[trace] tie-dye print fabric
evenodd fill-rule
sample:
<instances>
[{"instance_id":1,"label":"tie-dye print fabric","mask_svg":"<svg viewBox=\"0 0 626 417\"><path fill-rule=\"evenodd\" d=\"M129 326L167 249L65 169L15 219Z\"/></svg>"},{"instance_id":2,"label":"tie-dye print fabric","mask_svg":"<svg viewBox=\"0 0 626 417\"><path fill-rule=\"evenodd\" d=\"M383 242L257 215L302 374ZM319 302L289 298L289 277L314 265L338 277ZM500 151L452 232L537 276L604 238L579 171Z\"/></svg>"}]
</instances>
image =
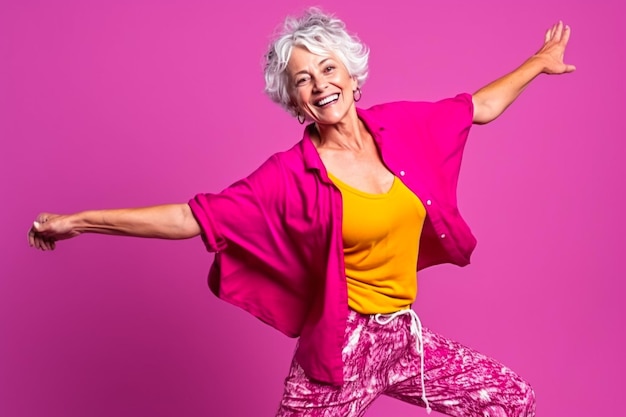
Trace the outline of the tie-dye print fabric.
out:
<instances>
[{"instance_id":1,"label":"tie-dye print fabric","mask_svg":"<svg viewBox=\"0 0 626 417\"><path fill-rule=\"evenodd\" d=\"M345 384L340 387L319 383L309 379L295 359L285 382L285 389L277 417L309 416L314 417L344 417L363 416L370 405L379 395L387 395L423 407L421 380L420 358L417 352L415 338L410 332L411 317L407 315L397 317L385 325L376 322L373 316L361 315L352 311L349 313L343 352ZM460 417L531 417L535 415L534 393L529 385L511 370L494 360L456 342L447 339L424 327L422 331L424 347L425 384L427 398L432 409L446 415Z\"/></svg>"}]
</instances>

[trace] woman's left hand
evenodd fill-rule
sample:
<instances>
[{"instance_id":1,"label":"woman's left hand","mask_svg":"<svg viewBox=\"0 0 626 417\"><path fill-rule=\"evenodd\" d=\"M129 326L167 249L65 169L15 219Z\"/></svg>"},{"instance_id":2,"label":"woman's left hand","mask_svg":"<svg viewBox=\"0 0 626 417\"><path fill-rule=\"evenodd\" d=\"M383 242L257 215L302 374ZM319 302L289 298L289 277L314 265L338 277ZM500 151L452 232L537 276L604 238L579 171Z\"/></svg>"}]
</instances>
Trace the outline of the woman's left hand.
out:
<instances>
[{"instance_id":1,"label":"woman's left hand","mask_svg":"<svg viewBox=\"0 0 626 417\"><path fill-rule=\"evenodd\" d=\"M520 67L500 78L490 83L476 92L472 98L474 110L473 122L479 124L489 123L498 117L519 95L533 79L542 73L549 74L563 74L572 72L576 69L574 65L565 64L563 58L569 40L571 29L560 21L547 31L544 44L537 53L523 63Z\"/></svg>"},{"instance_id":2,"label":"woman's left hand","mask_svg":"<svg viewBox=\"0 0 626 417\"><path fill-rule=\"evenodd\" d=\"M550 74L561 74L573 72L576 69L574 65L564 64L564 54L570 36L571 30L569 26L565 25L560 21L554 25L546 32L544 45L541 48L533 57L542 61L543 65L543 73Z\"/></svg>"}]
</instances>

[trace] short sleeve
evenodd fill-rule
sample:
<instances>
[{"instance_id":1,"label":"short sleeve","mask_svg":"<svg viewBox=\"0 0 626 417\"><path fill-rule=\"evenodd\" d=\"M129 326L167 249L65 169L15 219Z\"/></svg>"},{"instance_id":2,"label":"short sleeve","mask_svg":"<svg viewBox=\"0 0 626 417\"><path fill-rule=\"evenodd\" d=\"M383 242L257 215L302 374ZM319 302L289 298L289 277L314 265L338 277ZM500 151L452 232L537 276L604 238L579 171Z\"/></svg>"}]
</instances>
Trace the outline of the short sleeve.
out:
<instances>
[{"instance_id":1,"label":"short sleeve","mask_svg":"<svg viewBox=\"0 0 626 417\"><path fill-rule=\"evenodd\" d=\"M282 191L281 170L276 158L272 157L246 178L238 181L219 193L198 194L193 198L188 203L195 218L200 226L202 238L208 250L212 252L219 252L227 250L230 246L234 245L245 251L253 253L276 243L280 226L283 189Z\"/></svg>"},{"instance_id":2,"label":"short sleeve","mask_svg":"<svg viewBox=\"0 0 626 417\"><path fill-rule=\"evenodd\" d=\"M473 120L473 107L472 96L466 93L462 93L452 98L445 99L435 102L432 107L432 111L429 115L428 119L428 123L432 136L442 139L463 147L467 139Z\"/></svg>"}]
</instances>

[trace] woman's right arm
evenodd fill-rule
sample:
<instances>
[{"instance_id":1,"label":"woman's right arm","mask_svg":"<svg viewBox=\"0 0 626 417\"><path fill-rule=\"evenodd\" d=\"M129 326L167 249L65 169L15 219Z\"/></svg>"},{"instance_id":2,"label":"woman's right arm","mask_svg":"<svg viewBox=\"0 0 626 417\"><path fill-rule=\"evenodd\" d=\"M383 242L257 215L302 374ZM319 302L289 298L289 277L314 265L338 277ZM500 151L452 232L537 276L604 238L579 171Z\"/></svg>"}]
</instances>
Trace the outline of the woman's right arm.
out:
<instances>
[{"instance_id":1,"label":"woman's right arm","mask_svg":"<svg viewBox=\"0 0 626 417\"><path fill-rule=\"evenodd\" d=\"M151 238L172 239L185 239L200 235L200 227L187 204L168 204L163 205L139 208L85 211L67 215L45 213L39 214L28 233L29 245L41 250L55 250L56 241L72 238L84 233L94 233Z\"/></svg>"}]
</instances>

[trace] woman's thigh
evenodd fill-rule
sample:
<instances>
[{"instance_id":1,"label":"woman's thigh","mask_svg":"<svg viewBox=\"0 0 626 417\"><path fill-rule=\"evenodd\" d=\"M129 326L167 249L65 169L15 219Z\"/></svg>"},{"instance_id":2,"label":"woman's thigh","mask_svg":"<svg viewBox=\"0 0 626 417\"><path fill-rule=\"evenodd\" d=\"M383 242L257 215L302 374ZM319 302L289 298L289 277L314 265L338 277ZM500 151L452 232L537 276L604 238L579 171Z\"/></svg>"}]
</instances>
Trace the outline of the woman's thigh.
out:
<instances>
[{"instance_id":1,"label":"woman's thigh","mask_svg":"<svg viewBox=\"0 0 626 417\"><path fill-rule=\"evenodd\" d=\"M327 385L310 379L294 358L288 375L285 381L285 389L277 417L298 416L323 417L351 417L362 416L373 401L388 388L387 371L394 362L405 355L406 350L413 346L406 320L401 320L385 325L378 324L370 317L351 312L349 316L342 356L344 363L344 384L340 386Z\"/></svg>"},{"instance_id":2,"label":"woman's thigh","mask_svg":"<svg viewBox=\"0 0 626 417\"><path fill-rule=\"evenodd\" d=\"M424 344L424 375L427 398L432 409L447 415L461 417L531 417L535 415L535 402L534 393L530 385L510 369L493 359L463 345L424 328L423 332ZM403 381L389 388L385 394L398 399L423 406L420 375Z\"/></svg>"}]
</instances>

